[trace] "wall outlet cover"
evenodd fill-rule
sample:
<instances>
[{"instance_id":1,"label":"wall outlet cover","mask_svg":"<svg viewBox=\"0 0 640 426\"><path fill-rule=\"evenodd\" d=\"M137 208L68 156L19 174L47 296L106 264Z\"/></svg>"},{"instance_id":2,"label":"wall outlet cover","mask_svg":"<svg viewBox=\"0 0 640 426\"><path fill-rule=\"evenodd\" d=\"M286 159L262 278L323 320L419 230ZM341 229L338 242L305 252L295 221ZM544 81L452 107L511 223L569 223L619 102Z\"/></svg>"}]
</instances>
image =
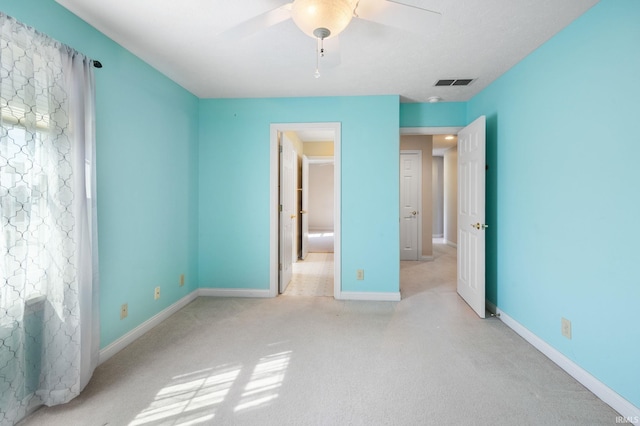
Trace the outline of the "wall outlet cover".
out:
<instances>
[{"instance_id":1,"label":"wall outlet cover","mask_svg":"<svg viewBox=\"0 0 640 426\"><path fill-rule=\"evenodd\" d=\"M563 336L569 339L571 339L571 321L565 318L561 318L561 332Z\"/></svg>"}]
</instances>

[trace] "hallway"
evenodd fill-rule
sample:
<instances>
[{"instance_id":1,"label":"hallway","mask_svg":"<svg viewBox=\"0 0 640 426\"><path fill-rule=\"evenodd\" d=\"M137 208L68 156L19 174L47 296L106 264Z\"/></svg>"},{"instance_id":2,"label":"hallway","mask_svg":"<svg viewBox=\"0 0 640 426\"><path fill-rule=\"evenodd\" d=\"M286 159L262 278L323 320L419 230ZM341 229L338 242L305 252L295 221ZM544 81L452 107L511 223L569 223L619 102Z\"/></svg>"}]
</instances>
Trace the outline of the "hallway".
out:
<instances>
[{"instance_id":1,"label":"hallway","mask_svg":"<svg viewBox=\"0 0 640 426\"><path fill-rule=\"evenodd\" d=\"M320 296L329 297L334 297L334 289L333 285L334 279L334 253L317 253L313 252L308 254L305 260L299 260L293 264L293 278L282 296L299 296L316 297Z\"/></svg>"}]
</instances>

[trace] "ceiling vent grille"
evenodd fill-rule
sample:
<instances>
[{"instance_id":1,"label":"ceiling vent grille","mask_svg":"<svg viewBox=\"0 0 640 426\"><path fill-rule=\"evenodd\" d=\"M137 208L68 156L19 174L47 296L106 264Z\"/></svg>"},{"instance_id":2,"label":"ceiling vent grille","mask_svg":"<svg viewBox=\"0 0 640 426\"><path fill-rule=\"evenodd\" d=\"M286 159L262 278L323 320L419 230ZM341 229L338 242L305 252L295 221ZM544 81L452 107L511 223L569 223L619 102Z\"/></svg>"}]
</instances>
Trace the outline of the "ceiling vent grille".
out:
<instances>
[{"instance_id":1,"label":"ceiling vent grille","mask_svg":"<svg viewBox=\"0 0 640 426\"><path fill-rule=\"evenodd\" d=\"M473 79L441 79L441 80L436 81L435 86L466 86L473 82L475 80Z\"/></svg>"}]
</instances>

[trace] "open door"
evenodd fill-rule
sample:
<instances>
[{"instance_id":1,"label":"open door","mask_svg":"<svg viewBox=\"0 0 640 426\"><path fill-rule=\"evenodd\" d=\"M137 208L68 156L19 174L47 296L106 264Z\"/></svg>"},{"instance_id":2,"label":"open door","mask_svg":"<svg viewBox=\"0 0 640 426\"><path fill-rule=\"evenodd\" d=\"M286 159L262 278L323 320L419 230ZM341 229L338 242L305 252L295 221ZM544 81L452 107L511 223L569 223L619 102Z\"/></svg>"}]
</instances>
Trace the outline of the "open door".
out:
<instances>
[{"instance_id":1,"label":"open door","mask_svg":"<svg viewBox=\"0 0 640 426\"><path fill-rule=\"evenodd\" d=\"M301 217L301 258L304 259L307 257L309 249L309 219L308 215L309 191L309 160L307 156L303 155L302 160L302 181L301 185L302 189Z\"/></svg>"},{"instance_id":2,"label":"open door","mask_svg":"<svg viewBox=\"0 0 640 426\"><path fill-rule=\"evenodd\" d=\"M481 116L458 133L458 269L457 292L481 318L485 318L485 230L488 226L485 222L485 198L486 142L486 117Z\"/></svg>"},{"instance_id":3,"label":"open door","mask_svg":"<svg viewBox=\"0 0 640 426\"><path fill-rule=\"evenodd\" d=\"M295 235L296 213L297 209L295 179L297 159L293 144L284 133L281 136L280 167L280 233L279 267L280 271L279 278L279 292L283 294L292 278L293 264L293 243Z\"/></svg>"}]
</instances>

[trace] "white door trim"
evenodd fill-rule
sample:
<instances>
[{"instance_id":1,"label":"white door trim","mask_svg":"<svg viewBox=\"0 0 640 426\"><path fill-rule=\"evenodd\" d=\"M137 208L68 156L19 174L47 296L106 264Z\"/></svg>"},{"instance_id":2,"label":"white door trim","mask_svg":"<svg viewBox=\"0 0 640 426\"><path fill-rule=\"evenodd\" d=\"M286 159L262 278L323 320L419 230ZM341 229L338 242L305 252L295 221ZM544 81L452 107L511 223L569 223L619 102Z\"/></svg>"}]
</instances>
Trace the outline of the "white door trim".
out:
<instances>
[{"instance_id":1,"label":"white door trim","mask_svg":"<svg viewBox=\"0 0 640 426\"><path fill-rule=\"evenodd\" d=\"M456 134L465 127L461 126L459 127L400 127L400 135L445 135Z\"/></svg>"},{"instance_id":2,"label":"white door trim","mask_svg":"<svg viewBox=\"0 0 640 426\"><path fill-rule=\"evenodd\" d=\"M278 148L278 132L295 131L300 131L319 128L333 130L334 134L334 262L334 297L339 300L342 296L341 285L341 227L340 182L341 122L321 122L319 123L271 123L270 128L270 278L269 293L270 297L276 297L278 293L278 242L279 238L278 219L279 214L278 210L278 175L279 171L278 160L279 155Z\"/></svg>"}]
</instances>

